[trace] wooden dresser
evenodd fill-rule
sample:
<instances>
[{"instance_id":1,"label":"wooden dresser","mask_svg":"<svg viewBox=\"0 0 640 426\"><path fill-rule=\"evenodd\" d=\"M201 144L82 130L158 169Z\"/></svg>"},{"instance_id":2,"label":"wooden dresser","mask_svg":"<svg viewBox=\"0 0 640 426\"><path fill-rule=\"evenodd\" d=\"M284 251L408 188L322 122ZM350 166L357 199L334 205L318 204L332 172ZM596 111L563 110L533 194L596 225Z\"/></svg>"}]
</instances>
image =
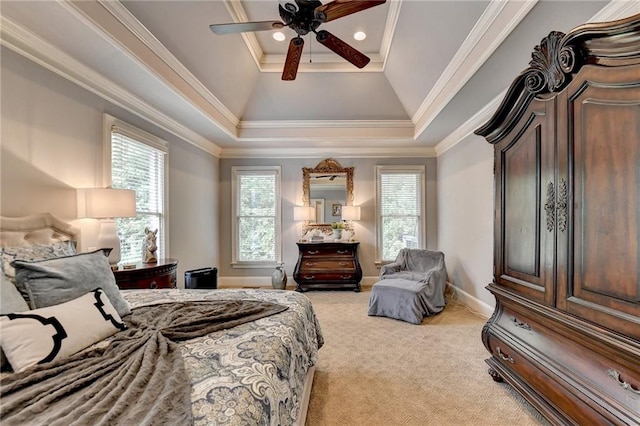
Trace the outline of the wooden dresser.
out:
<instances>
[{"instance_id":1,"label":"wooden dresser","mask_svg":"<svg viewBox=\"0 0 640 426\"><path fill-rule=\"evenodd\" d=\"M298 242L299 255L293 276L297 284L296 291L304 291L310 289L351 289L357 292L360 291L360 282L362 278L362 272L358 257L358 242L321 242L317 243L305 242Z\"/></svg>"},{"instance_id":2,"label":"wooden dresser","mask_svg":"<svg viewBox=\"0 0 640 426\"><path fill-rule=\"evenodd\" d=\"M178 261L174 259L158 259L157 263L137 263L133 269L123 269L122 266L114 272L117 284L120 289L147 289L170 288L176 288L176 276Z\"/></svg>"},{"instance_id":3,"label":"wooden dresser","mask_svg":"<svg viewBox=\"0 0 640 426\"><path fill-rule=\"evenodd\" d=\"M487 288L496 296L496 309L482 331L482 339L491 356L487 361L494 380L510 383L553 424L606 425L640 424L640 15L620 21L580 26L566 34L553 32L535 48L529 67L515 79L492 120L475 132L494 144L495 168L494 280Z\"/></svg>"}]
</instances>

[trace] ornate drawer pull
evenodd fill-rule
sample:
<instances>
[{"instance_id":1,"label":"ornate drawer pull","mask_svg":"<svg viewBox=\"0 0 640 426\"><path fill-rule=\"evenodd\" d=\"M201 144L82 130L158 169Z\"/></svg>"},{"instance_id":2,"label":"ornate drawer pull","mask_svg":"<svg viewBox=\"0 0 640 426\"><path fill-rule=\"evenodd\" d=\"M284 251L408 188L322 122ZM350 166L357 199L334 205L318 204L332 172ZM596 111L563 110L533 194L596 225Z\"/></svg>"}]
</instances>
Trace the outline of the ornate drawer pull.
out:
<instances>
[{"instance_id":1,"label":"ornate drawer pull","mask_svg":"<svg viewBox=\"0 0 640 426\"><path fill-rule=\"evenodd\" d=\"M311 275L313 276L304 276L303 278L306 280L314 280L315 278L315 276Z\"/></svg>"},{"instance_id":2,"label":"ornate drawer pull","mask_svg":"<svg viewBox=\"0 0 640 426\"><path fill-rule=\"evenodd\" d=\"M497 353L500 358L505 361L509 362L513 364L515 363L514 359L510 356L507 355L503 353L500 347L496 347Z\"/></svg>"},{"instance_id":3,"label":"ornate drawer pull","mask_svg":"<svg viewBox=\"0 0 640 426\"><path fill-rule=\"evenodd\" d=\"M152 289L157 289L158 287L157 283L155 282L157 281L153 281L149 284L149 288Z\"/></svg>"},{"instance_id":4,"label":"ornate drawer pull","mask_svg":"<svg viewBox=\"0 0 640 426\"><path fill-rule=\"evenodd\" d=\"M566 228L568 218L568 214L567 197L568 197L567 184L565 179L561 178L559 183L558 192L558 201L557 205L558 213L558 227L559 231L564 232Z\"/></svg>"},{"instance_id":5,"label":"ornate drawer pull","mask_svg":"<svg viewBox=\"0 0 640 426\"><path fill-rule=\"evenodd\" d=\"M547 199L544 208L546 212L546 226L548 231L552 232L555 226L555 192L553 182L549 182L547 189Z\"/></svg>"},{"instance_id":6,"label":"ornate drawer pull","mask_svg":"<svg viewBox=\"0 0 640 426\"><path fill-rule=\"evenodd\" d=\"M312 255L319 254L320 251L319 250L315 250L313 251L307 251L307 254Z\"/></svg>"},{"instance_id":7,"label":"ornate drawer pull","mask_svg":"<svg viewBox=\"0 0 640 426\"><path fill-rule=\"evenodd\" d=\"M624 389L634 393L640 395L640 390L634 389L634 387L630 384L622 380L621 381L620 375L617 371L613 369L609 369L607 374L611 377Z\"/></svg>"},{"instance_id":8,"label":"ornate drawer pull","mask_svg":"<svg viewBox=\"0 0 640 426\"><path fill-rule=\"evenodd\" d=\"M511 319L515 326L526 330L531 331L531 326L528 324L524 322L519 321L515 316L512 316Z\"/></svg>"},{"instance_id":9,"label":"ornate drawer pull","mask_svg":"<svg viewBox=\"0 0 640 426\"><path fill-rule=\"evenodd\" d=\"M343 280L347 280L352 279L352 276L351 275L347 275L345 276L341 276L342 281Z\"/></svg>"},{"instance_id":10,"label":"ornate drawer pull","mask_svg":"<svg viewBox=\"0 0 640 426\"><path fill-rule=\"evenodd\" d=\"M337 254L347 254L350 252L347 250L337 250Z\"/></svg>"},{"instance_id":11,"label":"ornate drawer pull","mask_svg":"<svg viewBox=\"0 0 640 426\"><path fill-rule=\"evenodd\" d=\"M314 262L307 262L306 261L305 266L313 266L317 264Z\"/></svg>"},{"instance_id":12,"label":"ornate drawer pull","mask_svg":"<svg viewBox=\"0 0 640 426\"><path fill-rule=\"evenodd\" d=\"M344 266L348 265L348 262L339 262L339 266Z\"/></svg>"}]
</instances>

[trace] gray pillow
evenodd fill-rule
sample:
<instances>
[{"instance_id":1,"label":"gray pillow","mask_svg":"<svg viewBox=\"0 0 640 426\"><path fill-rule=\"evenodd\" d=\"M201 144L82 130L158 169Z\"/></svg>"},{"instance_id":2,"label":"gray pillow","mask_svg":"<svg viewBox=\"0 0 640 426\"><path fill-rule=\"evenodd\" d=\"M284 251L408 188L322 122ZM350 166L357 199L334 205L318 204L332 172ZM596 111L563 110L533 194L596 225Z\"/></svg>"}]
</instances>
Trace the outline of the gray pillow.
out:
<instances>
[{"instance_id":1,"label":"gray pillow","mask_svg":"<svg viewBox=\"0 0 640 426\"><path fill-rule=\"evenodd\" d=\"M8 278L5 274L0 273L0 315L5 314L28 311L29 307L13 283ZM0 348L0 369L4 371L10 367L8 361L5 357L4 353Z\"/></svg>"},{"instance_id":2,"label":"gray pillow","mask_svg":"<svg viewBox=\"0 0 640 426\"><path fill-rule=\"evenodd\" d=\"M0 248L0 258L1 260L0 267L9 280L13 283L15 280L15 271L13 265L14 260L27 260L32 261L49 259L57 257L67 256L76 254L74 242L70 241L60 241L47 244L37 244L22 246Z\"/></svg>"},{"instance_id":3,"label":"gray pillow","mask_svg":"<svg viewBox=\"0 0 640 426\"><path fill-rule=\"evenodd\" d=\"M29 303L33 309L46 307L70 301L98 288L102 289L120 316L124 317L131 312L128 302L123 298L116 284L115 277L108 263L108 259L100 249L94 252L77 254L77 255L38 261L14 261L13 264L16 270L16 285L20 291L28 296Z\"/></svg>"},{"instance_id":4,"label":"gray pillow","mask_svg":"<svg viewBox=\"0 0 640 426\"><path fill-rule=\"evenodd\" d=\"M0 314L6 314L26 311L30 309L26 302L18 290L5 274L0 274Z\"/></svg>"}]
</instances>

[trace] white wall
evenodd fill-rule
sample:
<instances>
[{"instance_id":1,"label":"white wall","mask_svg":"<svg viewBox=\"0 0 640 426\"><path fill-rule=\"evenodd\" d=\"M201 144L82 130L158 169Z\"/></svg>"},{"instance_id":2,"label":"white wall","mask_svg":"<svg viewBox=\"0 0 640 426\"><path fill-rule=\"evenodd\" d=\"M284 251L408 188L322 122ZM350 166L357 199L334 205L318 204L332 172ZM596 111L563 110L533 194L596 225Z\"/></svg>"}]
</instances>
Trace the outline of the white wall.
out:
<instances>
[{"instance_id":1,"label":"white wall","mask_svg":"<svg viewBox=\"0 0 640 426\"><path fill-rule=\"evenodd\" d=\"M195 147L113 105L5 48L2 48L0 99L2 105L0 151L0 213L4 216L18 216L40 212L50 212L67 221L76 219L75 188L102 186L102 116L104 112L143 129L169 142L169 256L179 259L178 284L183 285L184 271L218 264L218 182L219 160ZM74 221L82 230L81 249L94 245L97 234L97 221L90 219Z\"/></svg>"},{"instance_id":2,"label":"white wall","mask_svg":"<svg viewBox=\"0 0 640 426\"><path fill-rule=\"evenodd\" d=\"M438 157L437 177L438 199L438 249L444 252L450 282L455 286L459 296L472 308L488 316L492 313L495 302L493 297L484 287L492 281L493 249L493 146L480 137L471 135Z\"/></svg>"},{"instance_id":3,"label":"white wall","mask_svg":"<svg viewBox=\"0 0 640 426\"><path fill-rule=\"evenodd\" d=\"M375 198L376 188L375 165L426 165L426 214L425 223L427 248L435 249L437 238L437 206L436 171L437 163L435 158L343 158L329 154L325 157L292 159L246 158L222 159L220 165L220 235L222 243L231 241L231 230L229 226L231 222L231 166L267 166L277 165L281 166L282 219L283 223L282 236L283 258L286 272L291 279L298 256L296 243L300 235L299 224L293 221L293 205L302 205L302 167L314 167L323 159L329 157L336 159L343 167L354 167L354 204L361 206L361 220L354 223L355 239L359 241L359 258L363 272L363 284L371 284L376 281L379 271L375 264L376 226ZM221 275L227 277L270 277L274 269L231 269L230 242L227 250L221 249L220 267ZM264 284L264 281L256 279L255 284ZM327 223L333 221L325 218Z\"/></svg>"}]
</instances>

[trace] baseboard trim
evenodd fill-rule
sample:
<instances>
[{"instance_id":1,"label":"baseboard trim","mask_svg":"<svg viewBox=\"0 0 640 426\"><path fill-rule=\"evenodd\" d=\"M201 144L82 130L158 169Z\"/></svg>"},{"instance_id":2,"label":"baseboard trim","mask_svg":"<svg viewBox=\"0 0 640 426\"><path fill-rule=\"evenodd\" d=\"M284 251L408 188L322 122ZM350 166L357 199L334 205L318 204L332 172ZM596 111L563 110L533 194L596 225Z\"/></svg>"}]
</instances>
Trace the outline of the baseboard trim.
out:
<instances>
[{"instance_id":1,"label":"baseboard trim","mask_svg":"<svg viewBox=\"0 0 640 426\"><path fill-rule=\"evenodd\" d=\"M457 287L450 283L447 283L450 288L458 298L460 302L467 306L471 310L487 318L488 319L492 315L494 311L494 307L480 300L472 295Z\"/></svg>"}]
</instances>

